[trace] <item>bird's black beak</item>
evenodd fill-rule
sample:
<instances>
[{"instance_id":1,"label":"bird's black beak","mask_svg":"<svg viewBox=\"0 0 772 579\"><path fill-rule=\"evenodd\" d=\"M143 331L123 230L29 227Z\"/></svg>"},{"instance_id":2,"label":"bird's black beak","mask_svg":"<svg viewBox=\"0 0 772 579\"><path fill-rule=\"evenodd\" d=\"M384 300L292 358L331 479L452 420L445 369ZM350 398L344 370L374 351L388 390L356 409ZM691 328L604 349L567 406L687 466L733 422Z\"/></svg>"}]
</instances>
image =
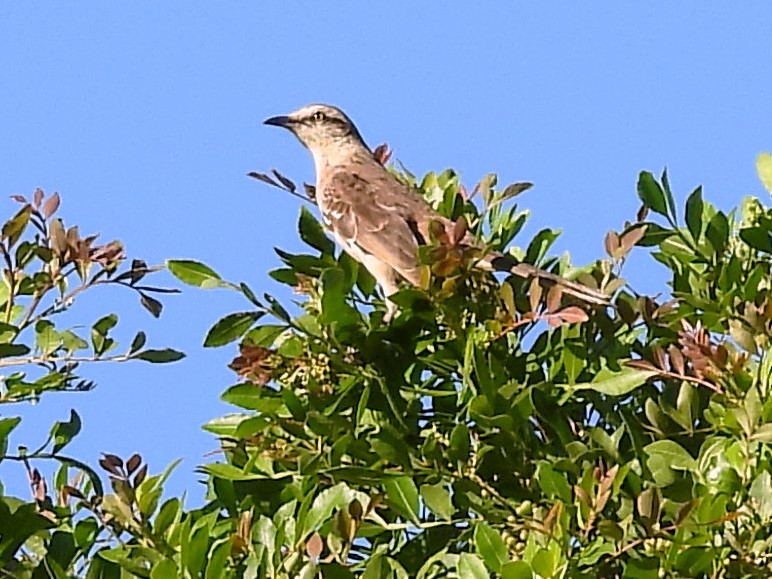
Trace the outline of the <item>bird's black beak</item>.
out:
<instances>
[{"instance_id":1,"label":"bird's black beak","mask_svg":"<svg viewBox=\"0 0 772 579\"><path fill-rule=\"evenodd\" d=\"M276 116L266 119L263 124L276 126L286 128L290 128L294 121L288 116Z\"/></svg>"}]
</instances>

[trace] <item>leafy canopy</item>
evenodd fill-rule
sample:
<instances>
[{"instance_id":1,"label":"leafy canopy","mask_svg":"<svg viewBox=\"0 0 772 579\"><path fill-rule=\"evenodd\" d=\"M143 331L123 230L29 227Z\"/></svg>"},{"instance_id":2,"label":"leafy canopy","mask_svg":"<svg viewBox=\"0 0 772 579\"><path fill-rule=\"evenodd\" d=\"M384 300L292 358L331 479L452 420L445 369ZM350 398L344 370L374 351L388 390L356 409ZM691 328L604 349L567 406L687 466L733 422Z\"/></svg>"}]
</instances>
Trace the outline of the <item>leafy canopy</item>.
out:
<instances>
[{"instance_id":1,"label":"leafy canopy","mask_svg":"<svg viewBox=\"0 0 772 579\"><path fill-rule=\"evenodd\" d=\"M222 396L238 410L204 426L221 441L220 459L200 467L207 484L207 505L189 510L178 496L160 501L166 472L151 477L138 454L126 460L107 454L100 463L108 474L113 492L104 495L95 481L56 475L53 500L36 474L38 494L31 503L3 496L0 506L0 529L17 529L0 537L1 562L24 577L54 568L53 576L222 577L551 577L768 576L772 571L772 480L769 454L772 443L770 257L772 253L772 208L751 197L727 214L706 201L698 187L678 209L666 175L640 174L636 188L643 207L634 220L605 237L606 258L580 269L548 253L559 233L545 229L512 255L614 295L613 307L589 309L534 281L490 276L472 269L473 257L455 243L467 227L492 249L507 249L528 219L511 201L525 186L498 187L492 175L468 193L451 170L417 180L405 171L399 174L456 224L449 232L440 228L420 256L425 270L420 287L403 289L393 300L402 308L391 324L382 323L385 307L370 275L351 258L338 252L310 211L302 208L298 231L310 249L301 255L276 250L283 265L269 275L297 292L293 305L221 278L212 268L192 260L169 260L168 269L187 285L240 292L246 307L215 323L204 340L209 348L240 343L231 365L237 380ZM649 251L668 283L667 298L642 296L621 277L631 251ZM75 415L52 430L51 443L57 446L80 427ZM254 176L295 193L294 183L279 174ZM0 421L4 451L15 419ZM771 160L761 156L758 168L767 185ZM69 462L64 471L89 469Z\"/></svg>"}]
</instances>

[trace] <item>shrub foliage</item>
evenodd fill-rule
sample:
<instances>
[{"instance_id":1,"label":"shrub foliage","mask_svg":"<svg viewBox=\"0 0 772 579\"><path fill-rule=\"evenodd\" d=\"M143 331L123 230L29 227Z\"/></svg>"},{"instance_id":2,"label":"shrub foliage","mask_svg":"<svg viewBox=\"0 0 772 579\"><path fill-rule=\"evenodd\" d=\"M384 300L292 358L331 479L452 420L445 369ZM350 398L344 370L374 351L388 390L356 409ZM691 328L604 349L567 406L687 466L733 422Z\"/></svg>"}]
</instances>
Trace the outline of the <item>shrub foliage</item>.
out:
<instances>
[{"instance_id":1,"label":"shrub foliage","mask_svg":"<svg viewBox=\"0 0 772 579\"><path fill-rule=\"evenodd\" d=\"M76 413L54 426L41 449L10 454L8 438L19 418L0 418L0 455L27 465L33 498L0 497L0 565L13 577L323 577L327 578L436 577L764 577L772 574L772 357L769 353L772 334L772 209L753 197L726 214L704 199L699 187L678 208L666 176L642 172L636 184L642 207L635 219L605 236L606 258L582 268L548 253L559 232L545 228L520 249L509 247L528 218L512 201L526 186L499 187L490 175L469 193L451 170L421 179L399 173L457 225L447 231L440 227L420 256L424 266L421 287L406 288L394 297L401 311L391 323L383 323L385 308L370 274L333 245L309 209L301 209L298 233L309 249L301 255L276 249L283 265L269 275L297 292L292 305L223 279L212 268L192 260L169 260L168 269L187 285L240 292L246 308L215 323L204 340L208 348L239 343L231 365L235 382L222 396L236 411L204 425L221 442L220 460L199 467L207 482L206 505L189 510L181 497L162 497L169 470L150 476L139 454L125 459L106 454L100 462L112 488L106 491L94 469L60 453L81 427ZM97 247L53 221L47 203L36 197L2 227L1 252L6 261L0 365L28 368L3 378L2 403L18 402L51 390L83 390L86 384L73 376L78 363L103 359L169 361L181 356L173 350L146 350L142 333L125 354L111 355L113 315L96 321L89 339L54 325L55 316L92 284L112 283L137 291L152 314L162 309L141 278L152 269L136 260L121 274L122 254L115 245ZM475 257L456 244L468 227L488 246L593 286L614 297L609 308L589 308L538 282L481 273L471 267ZM621 277L630 252L649 252L654 260L646 274L667 282L659 296L642 295ZM35 464L53 459L62 463L49 488ZM295 185L283 176L253 175L295 193ZM769 158L760 158L760 174L769 178ZM35 226L31 240L21 242L24 229Z\"/></svg>"}]
</instances>

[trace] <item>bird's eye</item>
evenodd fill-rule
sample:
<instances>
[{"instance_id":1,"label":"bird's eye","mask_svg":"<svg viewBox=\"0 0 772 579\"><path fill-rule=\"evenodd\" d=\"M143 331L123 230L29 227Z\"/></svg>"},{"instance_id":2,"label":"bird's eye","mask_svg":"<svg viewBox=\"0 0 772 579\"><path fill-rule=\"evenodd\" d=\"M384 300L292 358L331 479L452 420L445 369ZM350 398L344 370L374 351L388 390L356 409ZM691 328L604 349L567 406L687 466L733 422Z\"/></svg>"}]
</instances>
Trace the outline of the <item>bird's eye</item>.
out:
<instances>
[{"instance_id":1,"label":"bird's eye","mask_svg":"<svg viewBox=\"0 0 772 579\"><path fill-rule=\"evenodd\" d=\"M325 120L326 119L326 115L322 112L320 111L316 111L318 112L313 113L312 117L314 121L320 122Z\"/></svg>"}]
</instances>

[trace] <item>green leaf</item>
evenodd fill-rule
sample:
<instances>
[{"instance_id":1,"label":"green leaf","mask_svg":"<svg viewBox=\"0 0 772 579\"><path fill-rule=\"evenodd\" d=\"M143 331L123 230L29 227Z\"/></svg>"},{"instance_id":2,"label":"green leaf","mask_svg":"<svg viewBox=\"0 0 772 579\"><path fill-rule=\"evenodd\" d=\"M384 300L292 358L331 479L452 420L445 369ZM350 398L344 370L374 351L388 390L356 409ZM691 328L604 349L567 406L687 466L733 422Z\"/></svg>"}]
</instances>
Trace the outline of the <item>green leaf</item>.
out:
<instances>
[{"instance_id":1,"label":"green leaf","mask_svg":"<svg viewBox=\"0 0 772 579\"><path fill-rule=\"evenodd\" d=\"M140 330L135 336L131 344L129 349L129 353L132 354L136 352L141 349L145 345L146 341L146 334Z\"/></svg>"},{"instance_id":2,"label":"green leaf","mask_svg":"<svg viewBox=\"0 0 772 579\"><path fill-rule=\"evenodd\" d=\"M6 343L4 344L0 344L0 358L17 357L26 355L30 352L30 348L23 344L10 344Z\"/></svg>"},{"instance_id":3,"label":"green leaf","mask_svg":"<svg viewBox=\"0 0 772 579\"><path fill-rule=\"evenodd\" d=\"M505 542L502 538L500 533L495 530L484 521L480 521L475 525L474 540L477 554L481 557L489 569L499 574L504 564L508 562L508 554Z\"/></svg>"},{"instance_id":4,"label":"green leaf","mask_svg":"<svg viewBox=\"0 0 772 579\"><path fill-rule=\"evenodd\" d=\"M557 562L557 557L556 552L550 548L548 549L540 549L534 556L531 562L532 569L543 577L553 577L554 575Z\"/></svg>"},{"instance_id":5,"label":"green leaf","mask_svg":"<svg viewBox=\"0 0 772 579\"><path fill-rule=\"evenodd\" d=\"M760 227L752 227L741 229L739 233L741 239L748 245L757 250L772 254L772 237L768 229Z\"/></svg>"},{"instance_id":6,"label":"green leaf","mask_svg":"<svg viewBox=\"0 0 772 579\"><path fill-rule=\"evenodd\" d=\"M471 443L469 429L464 423L457 423L454 427L451 433L448 454L448 458L453 461L464 464L468 461Z\"/></svg>"},{"instance_id":7,"label":"green leaf","mask_svg":"<svg viewBox=\"0 0 772 579\"><path fill-rule=\"evenodd\" d=\"M772 475L767 471L763 471L755 478L750 488L749 495L754 502L753 507L755 513L761 517L762 521L767 521L772 515Z\"/></svg>"},{"instance_id":8,"label":"green leaf","mask_svg":"<svg viewBox=\"0 0 772 579\"><path fill-rule=\"evenodd\" d=\"M29 223L32 207L27 203L15 216L3 224L2 229L2 238L7 241L7 248L11 248L20 238Z\"/></svg>"},{"instance_id":9,"label":"green leaf","mask_svg":"<svg viewBox=\"0 0 772 579\"><path fill-rule=\"evenodd\" d=\"M353 498L353 491L344 483L340 483L332 487L324 490L315 497L311 506L303 522L304 535L319 529L323 523L329 519L334 511L348 505Z\"/></svg>"},{"instance_id":10,"label":"green leaf","mask_svg":"<svg viewBox=\"0 0 772 579\"><path fill-rule=\"evenodd\" d=\"M548 462L540 462L537 468L536 477L542 490L547 497L556 497L566 503L570 503L572 498L571 487L564 474L555 470Z\"/></svg>"},{"instance_id":11,"label":"green leaf","mask_svg":"<svg viewBox=\"0 0 772 579\"><path fill-rule=\"evenodd\" d=\"M560 234L560 230L544 229L536 234L526 250L526 255L524 260L528 263L539 263L544 257L551 246Z\"/></svg>"},{"instance_id":12,"label":"green leaf","mask_svg":"<svg viewBox=\"0 0 772 579\"><path fill-rule=\"evenodd\" d=\"M695 466L695 461L687 451L675 441L669 440L659 440L645 446L644 450L649 457L654 456L661 456L666 459L671 468L677 470L692 470Z\"/></svg>"},{"instance_id":13,"label":"green leaf","mask_svg":"<svg viewBox=\"0 0 772 579\"><path fill-rule=\"evenodd\" d=\"M360 320L360 316L356 309L348 303L347 298L351 289L348 277L341 268L329 268L324 271L320 279L322 286L322 313L318 320L323 324L332 324L336 322L342 326L355 324Z\"/></svg>"},{"instance_id":14,"label":"green leaf","mask_svg":"<svg viewBox=\"0 0 772 579\"><path fill-rule=\"evenodd\" d=\"M384 482L384 488L386 492L386 499L389 505L399 514L403 517L415 523L419 523L419 497L417 488L412 478L405 476L393 479Z\"/></svg>"},{"instance_id":15,"label":"green leaf","mask_svg":"<svg viewBox=\"0 0 772 579\"><path fill-rule=\"evenodd\" d=\"M71 330L65 330L60 334L63 345L67 353L71 355L77 351L88 349L89 346L87 342Z\"/></svg>"},{"instance_id":16,"label":"green leaf","mask_svg":"<svg viewBox=\"0 0 772 579\"><path fill-rule=\"evenodd\" d=\"M12 431L16 428L21 421L21 417L12 417L8 418L0 418L0 462L2 461L2 457L6 454L8 446L8 437ZM0 494L2 491L2 485L0 485Z\"/></svg>"},{"instance_id":17,"label":"green leaf","mask_svg":"<svg viewBox=\"0 0 772 579\"><path fill-rule=\"evenodd\" d=\"M148 349L131 356L134 359L142 360L153 363L168 363L177 361L183 359L186 355L182 352L169 348L163 349Z\"/></svg>"},{"instance_id":18,"label":"green leaf","mask_svg":"<svg viewBox=\"0 0 772 579\"><path fill-rule=\"evenodd\" d=\"M661 178L662 187L665 197L667 208L669 213L673 218L674 222L677 217L676 208L668 177L667 169L664 169Z\"/></svg>"},{"instance_id":19,"label":"green leaf","mask_svg":"<svg viewBox=\"0 0 772 579\"><path fill-rule=\"evenodd\" d=\"M501 575L502 579L533 579L533 573L529 564L525 561L520 561L513 561L504 565L501 571Z\"/></svg>"},{"instance_id":20,"label":"green leaf","mask_svg":"<svg viewBox=\"0 0 772 579\"><path fill-rule=\"evenodd\" d=\"M468 553L463 553L459 555L457 566L457 575L459 578L470 579L489 579L490 576L484 565L483 561L479 559L476 555Z\"/></svg>"},{"instance_id":21,"label":"green leaf","mask_svg":"<svg viewBox=\"0 0 772 579\"><path fill-rule=\"evenodd\" d=\"M232 545L230 536L214 542L208 554L204 579L222 579L226 577L233 576L226 571L230 566L227 564Z\"/></svg>"},{"instance_id":22,"label":"green leaf","mask_svg":"<svg viewBox=\"0 0 772 579\"><path fill-rule=\"evenodd\" d=\"M204 264L193 260L166 260L166 266L170 272L181 281L189 285L206 289L221 287L232 287L232 285L225 281L213 270Z\"/></svg>"},{"instance_id":23,"label":"green leaf","mask_svg":"<svg viewBox=\"0 0 772 579\"><path fill-rule=\"evenodd\" d=\"M117 315L113 314L109 314L101 318L92 326L91 339L94 353L98 356L110 350L115 344L114 340L108 338L108 334L111 329L116 326L118 319Z\"/></svg>"},{"instance_id":24,"label":"green leaf","mask_svg":"<svg viewBox=\"0 0 772 579\"><path fill-rule=\"evenodd\" d=\"M727 244L729 231L729 225L727 217L723 212L717 211L710 220L706 229L706 236L714 249L718 253L723 252Z\"/></svg>"},{"instance_id":25,"label":"green leaf","mask_svg":"<svg viewBox=\"0 0 772 579\"><path fill-rule=\"evenodd\" d=\"M434 485L425 484L420 486L420 495L426 505L432 513L445 520L451 520L454 510L450 494L444 483L441 482Z\"/></svg>"},{"instance_id":26,"label":"green leaf","mask_svg":"<svg viewBox=\"0 0 772 579\"><path fill-rule=\"evenodd\" d=\"M772 154L763 152L757 156L756 163L756 167L758 175L762 183L768 192L772 193Z\"/></svg>"},{"instance_id":27,"label":"green leaf","mask_svg":"<svg viewBox=\"0 0 772 579\"><path fill-rule=\"evenodd\" d=\"M258 319L264 315L264 312L240 312L230 314L224 317L214 324L208 332L204 342L204 347L216 347L224 345L234 341L242 337Z\"/></svg>"},{"instance_id":28,"label":"green leaf","mask_svg":"<svg viewBox=\"0 0 772 579\"><path fill-rule=\"evenodd\" d=\"M150 312L153 317L157 318L161 315L163 308L163 304L158 300L146 294L147 293L140 292L140 302L143 307Z\"/></svg>"},{"instance_id":29,"label":"green leaf","mask_svg":"<svg viewBox=\"0 0 772 579\"><path fill-rule=\"evenodd\" d=\"M702 198L702 187L697 187L690 195L686 201L685 218L688 229L695 242L699 242L702 235L703 223L703 210L704 206Z\"/></svg>"},{"instance_id":30,"label":"green leaf","mask_svg":"<svg viewBox=\"0 0 772 579\"><path fill-rule=\"evenodd\" d=\"M36 346L44 357L46 357L55 351L61 345L62 341L59 332L57 332L53 323L47 320L40 320L35 324L36 342Z\"/></svg>"},{"instance_id":31,"label":"green leaf","mask_svg":"<svg viewBox=\"0 0 772 579\"><path fill-rule=\"evenodd\" d=\"M323 253L332 255L334 252L334 242L327 237L322 226L306 207L302 205L298 226L301 239L306 243Z\"/></svg>"},{"instance_id":32,"label":"green leaf","mask_svg":"<svg viewBox=\"0 0 772 579\"><path fill-rule=\"evenodd\" d=\"M639 174L637 186L638 196L645 206L649 207L654 212L667 217L668 216L665 195L661 187L654 177L652 173L644 171Z\"/></svg>"},{"instance_id":33,"label":"green leaf","mask_svg":"<svg viewBox=\"0 0 772 579\"><path fill-rule=\"evenodd\" d=\"M674 471L693 471L696 467L696 462L686 450L673 440L659 440L644 447L644 451L647 456L646 464L658 486L663 487L669 486L675 482L676 478Z\"/></svg>"},{"instance_id":34,"label":"green leaf","mask_svg":"<svg viewBox=\"0 0 772 579\"><path fill-rule=\"evenodd\" d=\"M53 453L56 454L69 444L74 437L81 431L81 421L78 414L74 410L70 410L70 419L67 421L57 421L52 427L50 435L54 442Z\"/></svg>"},{"instance_id":35,"label":"green leaf","mask_svg":"<svg viewBox=\"0 0 772 579\"><path fill-rule=\"evenodd\" d=\"M627 367L618 372L606 371L599 372L593 382L585 383L580 383L573 385L559 385L567 390L580 390L589 389L604 394L612 396L619 396L626 395L644 384L657 373L653 371L640 370L635 368Z\"/></svg>"}]
</instances>

